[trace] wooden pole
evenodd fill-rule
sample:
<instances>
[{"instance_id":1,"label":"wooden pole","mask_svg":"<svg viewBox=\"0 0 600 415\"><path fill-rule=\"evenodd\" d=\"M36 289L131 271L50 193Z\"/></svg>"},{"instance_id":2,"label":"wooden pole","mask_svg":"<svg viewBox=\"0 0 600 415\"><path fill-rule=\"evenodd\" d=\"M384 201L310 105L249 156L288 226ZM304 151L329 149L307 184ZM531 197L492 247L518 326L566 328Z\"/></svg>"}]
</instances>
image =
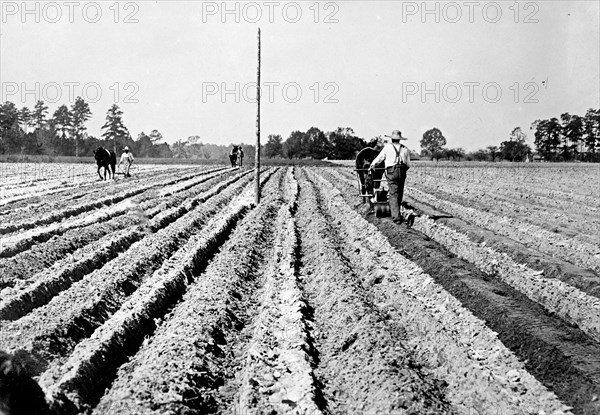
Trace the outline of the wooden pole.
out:
<instances>
[{"instance_id":1,"label":"wooden pole","mask_svg":"<svg viewBox=\"0 0 600 415\"><path fill-rule=\"evenodd\" d=\"M261 195L260 192L260 126L260 111L261 89L261 31L259 27L258 32L258 58L257 81L257 118L256 125L257 129L256 136L255 165L255 202L257 206L260 202Z\"/></svg>"}]
</instances>

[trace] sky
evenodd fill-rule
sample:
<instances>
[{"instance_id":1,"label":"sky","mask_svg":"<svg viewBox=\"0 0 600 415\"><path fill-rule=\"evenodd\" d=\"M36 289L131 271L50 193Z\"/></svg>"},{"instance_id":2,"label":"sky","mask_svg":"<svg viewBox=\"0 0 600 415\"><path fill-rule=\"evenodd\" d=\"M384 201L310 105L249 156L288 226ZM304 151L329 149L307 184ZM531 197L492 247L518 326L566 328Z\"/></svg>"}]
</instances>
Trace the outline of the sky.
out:
<instances>
[{"instance_id":1,"label":"sky","mask_svg":"<svg viewBox=\"0 0 600 415\"><path fill-rule=\"evenodd\" d=\"M108 107L115 103L124 111L123 120L133 136L157 129L169 143L198 135L203 142L228 145L233 142L255 143L256 131L257 29L262 31L262 82L261 132L263 143L269 134L280 134L286 139L293 130L350 128L366 140L398 129L409 138L408 147L417 150L423 133L434 126L442 130L450 146L473 150L504 142L515 127L521 127L533 144L532 121L559 116L565 112L582 115L590 108L600 108L600 2L596 1L440 1L351 1L266 1L262 2L210 1L76 1L38 2L0 1L0 66L1 100L32 108L38 98L46 101L51 113L61 104L71 105L77 95L89 101L93 116L87 125L89 135L100 136Z\"/></svg>"}]
</instances>

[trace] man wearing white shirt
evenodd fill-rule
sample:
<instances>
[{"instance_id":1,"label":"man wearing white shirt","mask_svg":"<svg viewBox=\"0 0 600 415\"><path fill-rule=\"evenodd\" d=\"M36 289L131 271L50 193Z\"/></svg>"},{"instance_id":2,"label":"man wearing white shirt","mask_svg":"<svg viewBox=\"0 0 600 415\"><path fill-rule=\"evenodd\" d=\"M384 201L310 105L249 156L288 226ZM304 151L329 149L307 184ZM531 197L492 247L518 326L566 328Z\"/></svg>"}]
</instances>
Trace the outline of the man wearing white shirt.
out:
<instances>
[{"instance_id":1,"label":"man wearing white shirt","mask_svg":"<svg viewBox=\"0 0 600 415\"><path fill-rule=\"evenodd\" d=\"M124 147L124 152L122 155L120 159L119 166L123 166L123 170L124 172L126 177L131 177L129 171L134 159L133 155L130 152L128 147Z\"/></svg>"},{"instance_id":2,"label":"man wearing white shirt","mask_svg":"<svg viewBox=\"0 0 600 415\"><path fill-rule=\"evenodd\" d=\"M410 156L408 149L399 142L406 139L399 130L394 130L392 135L387 137L391 138L391 143L387 143L379 154L370 165L370 169L374 169L377 164L385 160L386 175L389 186L389 190L388 199L394 223L401 223L403 219L400 213L400 207L402 202L406 173L409 168Z\"/></svg>"}]
</instances>

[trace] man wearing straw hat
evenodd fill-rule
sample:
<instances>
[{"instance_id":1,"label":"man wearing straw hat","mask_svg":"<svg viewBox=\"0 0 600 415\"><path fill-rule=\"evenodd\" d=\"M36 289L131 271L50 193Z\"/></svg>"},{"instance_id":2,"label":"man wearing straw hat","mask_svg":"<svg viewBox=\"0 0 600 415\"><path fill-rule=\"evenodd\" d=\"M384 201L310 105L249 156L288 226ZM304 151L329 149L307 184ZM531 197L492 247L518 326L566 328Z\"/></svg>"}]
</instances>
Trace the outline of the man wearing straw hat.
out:
<instances>
[{"instance_id":1,"label":"man wearing straw hat","mask_svg":"<svg viewBox=\"0 0 600 415\"><path fill-rule=\"evenodd\" d=\"M374 159L369 168L371 171L378 164L385 160L386 175L389 186L389 192L388 199L394 223L402 223L403 219L401 215L400 208L402 202L405 182L406 178L406 173L409 168L410 155L407 147L406 147L399 142L406 139L399 130L394 130L391 136L385 136L391 139L391 142L386 143L379 155Z\"/></svg>"},{"instance_id":2,"label":"man wearing straw hat","mask_svg":"<svg viewBox=\"0 0 600 415\"><path fill-rule=\"evenodd\" d=\"M125 147L123 151L124 151L120 159L119 167L123 170L125 176L127 177L131 177L130 172L130 168L133 163L134 159L133 155L130 152L129 147Z\"/></svg>"}]
</instances>

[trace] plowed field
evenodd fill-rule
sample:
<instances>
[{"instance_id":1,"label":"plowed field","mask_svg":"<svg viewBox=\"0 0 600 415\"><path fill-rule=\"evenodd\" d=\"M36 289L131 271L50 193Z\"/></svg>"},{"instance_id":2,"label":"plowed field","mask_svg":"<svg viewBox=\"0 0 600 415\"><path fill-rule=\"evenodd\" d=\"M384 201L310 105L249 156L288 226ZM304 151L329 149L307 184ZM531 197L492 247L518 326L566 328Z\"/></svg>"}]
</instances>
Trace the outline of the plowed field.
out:
<instances>
[{"instance_id":1,"label":"plowed field","mask_svg":"<svg viewBox=\"0 0 600 415\"><path fill-rule=\"evenodd\" d=\"M29 371L45 395L50 414L600 414L600 248L598 240L600 200L591 170L582 170L578 188L568 187L576 180L564 173L545 183L542 178L515 184L497 177L466 180L465 170L443 172L411 168L404 199L417 216L412 227L373 217L359 199L352 169L339 167L271 167L261 173L262 203L255 207L253 171L213 167L147 166L128 181L93 182L89 175L67 182L6 180L0 204L0 350L26 357Z\"/></svg>"}]
</instances>

